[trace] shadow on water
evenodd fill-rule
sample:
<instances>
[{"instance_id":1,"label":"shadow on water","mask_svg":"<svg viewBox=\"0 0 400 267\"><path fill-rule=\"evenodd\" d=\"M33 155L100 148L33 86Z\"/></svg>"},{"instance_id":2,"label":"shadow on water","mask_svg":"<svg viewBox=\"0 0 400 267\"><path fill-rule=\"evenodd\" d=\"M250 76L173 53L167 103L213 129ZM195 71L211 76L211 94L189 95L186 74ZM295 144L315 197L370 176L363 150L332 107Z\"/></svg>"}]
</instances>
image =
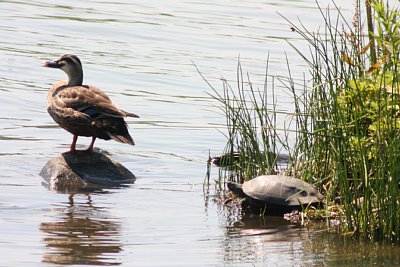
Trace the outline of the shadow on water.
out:
<instances>
[{"instance_id":1,"label":"shadow on water","mask_svg":"<svg viewBox=\"0 0 400 267\"><path fill-rule=\"evenodd\" d=\"M121 230L121 224L117 218L110 217L105 209L94 206L88 194L86 203L74 203L73 198L63 207L55 208L52 210L54 221L40 223L40 229L44 235L43 242L46 248L41 262L60 264L112 265L121 265L118 255L122 251Z\"/></svg>"}]
</instances>

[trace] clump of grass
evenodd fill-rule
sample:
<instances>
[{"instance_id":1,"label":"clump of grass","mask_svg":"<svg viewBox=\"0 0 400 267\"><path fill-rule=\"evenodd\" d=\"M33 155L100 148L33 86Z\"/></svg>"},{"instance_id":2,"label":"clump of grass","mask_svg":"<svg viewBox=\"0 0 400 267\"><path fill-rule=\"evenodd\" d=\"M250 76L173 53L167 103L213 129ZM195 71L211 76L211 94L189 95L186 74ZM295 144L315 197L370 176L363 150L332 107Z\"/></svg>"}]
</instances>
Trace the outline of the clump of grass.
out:
<instances>
[{"instance_id":1,"label":"clump of grass","mask_svg":"<svg viewBox=\"0 0 400 267\"><path fill-rule=\"evenodd\" d=\"M375 12L375 20L378 32L370 39L364 34L358 10L352 24L348 24L344 29L339 29L337 20L333 22L329 12L321 13L325 22L325 33L315 34L292 25L309 44L313 51L311 60L299 51L311 68L312 84L308 98L302 103L303 111L300 116L303 123L300 130L303 134L297 143L296 149L298 154L296 172L301 174L304 179L322 182L329 201L340 198L344 210L346 231L365 236L370 239L400 240L399 170L400 154L400 88L398 83L399 49L399 32L398 11L392 9L377 0L372 5ZM368 54L371 44L376 42L378 50Z\"/></svg>"},{"instance_id":2,"label":"clump of grass","mask_svg":"<svg viewBox=\"0 0 400 267\"><path fill-rule=\"evenodd\" d=\"M268 86L269 82L274 83L274 77L268 75L268 63L266 70L264 90L261 91L254 87L248 74L244 76L240 62L238 62L237 69L237 82L236 87L232 87L227 80L222 79L223 85L223 91L221 93L209 84L213 90L211 96L221 104L221 109L226 118L227 132L227 143L222 156L218 158L218 165L228 167L220 172L220 176L228 176L229 179L237 182L241 182L262 174L274 174L280 169L282 162L281 158L286 158L285 153L288 144L287 139L280 134L277 125L277 117L279 113L276 109L276 102L273 89L269 93ZM269 77L273 81L268 81Z\"/></svg>"},{"instance_id":3,"label":"clump of grass","mask_svg":"<svg viewBox=\"0 0 400 267\"><path fill-rule=\"evenodd\" d=\"M286 84L293 96L295 113L290 115L296 122L296 140L294 146L289 146L287 139L289 128L279 132L277 125L277 114L275 102L267 103L271 98L268 94L268 78L273 76L266 75L266 85L263 91L256 90L248 77L244 78L240 64L238 65L237 88L232 88L227 81L223 81L223 92L214 89L214 98L220 102L227 120L227 144L224 152L232 166L233 179L241 181L262 174L278 172L278 155L283 149L290 154L291 163L286 171L317 185L326 194L328 206L326 212L329 217L329 203L338 202L342 208L344 219L343 231L374 240L400 241L400 91L398 70L399 66L400 34L399 12L380 1L370 1L374 17L368 17L368 30L364 30L360 8L360 1L357 1L357 8L352 22L348 24L338 9L334 18L329 10L325 12L320 9L325 24L322 31L315 33L289 22L294 30L309 43L310 51L305 53L293 46L309 65L311 81L298 91L290 76ZM372 27L371 20L375 23L376 31Z\"/></svg>"}]
</instances>

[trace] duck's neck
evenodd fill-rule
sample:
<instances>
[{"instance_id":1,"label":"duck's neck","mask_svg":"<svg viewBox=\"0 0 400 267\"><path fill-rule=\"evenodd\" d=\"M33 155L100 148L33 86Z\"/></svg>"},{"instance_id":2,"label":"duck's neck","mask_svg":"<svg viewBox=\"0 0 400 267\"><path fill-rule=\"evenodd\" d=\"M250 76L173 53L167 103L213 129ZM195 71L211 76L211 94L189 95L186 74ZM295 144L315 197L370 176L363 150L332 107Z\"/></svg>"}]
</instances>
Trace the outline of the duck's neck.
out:
<instances>
[{"instance_id":1,"label":"duck's neck","mask_svg":"<svg viewBox=\"0 0 400 267\"><path fill-rule=\"evenodd\" d=\"M83 82L83 73L82 68L76 68L78 69L73 69L73 70L67 73L68 77L68 86L81 86Z\"/></svg>"}]
</instances>

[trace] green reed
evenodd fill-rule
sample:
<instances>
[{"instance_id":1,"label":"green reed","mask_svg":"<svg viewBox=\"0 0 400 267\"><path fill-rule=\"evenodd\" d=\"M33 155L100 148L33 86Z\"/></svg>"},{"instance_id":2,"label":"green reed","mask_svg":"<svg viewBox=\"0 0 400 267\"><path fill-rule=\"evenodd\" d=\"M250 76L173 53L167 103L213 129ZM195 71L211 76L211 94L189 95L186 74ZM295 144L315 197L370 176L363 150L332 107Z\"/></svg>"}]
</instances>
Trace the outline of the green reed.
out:
<instances>
[{"instance_id":1,"label":"green reed","mask_svg":"<svg viewBox=\"0 0 400 267\"><path fill-rule=\"evenodd\" d=\"M276 100L273 89L276 78L268 75L268 63L266 69L264 89L260 90L254 87L248 74L243 73L240 62L238 62L237 69L237 78L235 88L226 80L222 78L223 86L222 94L209 84L213 90L211 96L219 102L221 110L226 117L227 133L227 142L220 165L228 167L220 171L220 177L227 177L240 183L261 174L275 174L280 167L280 159L283 152L287 150L288 142L285 135L280 134L284 130L279 130L278 126L277 117L284 114L276 109Z\"/></svg>"},{"instance_id":2,"label":"green reed","mask_svg":"<svg viewBox=\"0 0 400 267\"><path fill-rule=\"evenodd\" d=\"M312 85L307 100L303 102L302 120L309 120L300 131L306 133L297 143L297 154L302 155L298 160L300 167L296 170L304 179L321 182L324 186L328 201L339 200L343 205L345 224L345 230L372 239L400 240L399 234L400 218L399 178L400 120L400 101L398 81L399 51L399 31L398 12L377 1L372 3L375 13L376 34L371 37L363 32L361 21L361 12L357 11L351 24L347 24L342 28L338 22L344 19L338 10L338 17L332 18L329 11L321 12L325 25L323 33L312 33L303 28L292 26L310 45L313 51L311 59L299 52L308 63L312 74ZM372 42L376 43L378 50L371 52ZM373 59L372 54L378 57Z\"/></svg>"},{"instance_id":3,"label":"green reed","mask_svg":"<svg viewBox=\"0 0 400 267\"><path fill-rule=\"evenodd\" d=\"M295 121L295 131L296 135L294 145L289 145L288 136L293 129L287 125L280 131L277 119L280 115L276 108L276 100L274 96L275 78L267 73L264 90L255 89L246 74L245 78L240 64L238 64L237 84L234 88L224 79L222 93L214 89L213 97L219 101L227 121L227 144L224 152L229 163L231 178L242 181L261 174L278 172L278 156L282 150L290 154L291 163L285 171L317 185L327 196L327 208L334 202L339 203L343 211L342 231L375 240L400 241L400 92L398 68L400 64L399 58L400 38L399 12L380 1L371 1L372 12L367 21L374 21L375 31L369 22L369 30L364 30L360 8L361 2L357 1L355 14L351 23L346 22L338 7L335 12L320 10L324 25L319 32L311 32L301 25L297 26L289 21L293 30L308 42L310 50L305 52L292 45L309 66L311 81L298 84L290 76L283 82L293 96L294 111L285 115Z\"/></svg>"}]
</instances>

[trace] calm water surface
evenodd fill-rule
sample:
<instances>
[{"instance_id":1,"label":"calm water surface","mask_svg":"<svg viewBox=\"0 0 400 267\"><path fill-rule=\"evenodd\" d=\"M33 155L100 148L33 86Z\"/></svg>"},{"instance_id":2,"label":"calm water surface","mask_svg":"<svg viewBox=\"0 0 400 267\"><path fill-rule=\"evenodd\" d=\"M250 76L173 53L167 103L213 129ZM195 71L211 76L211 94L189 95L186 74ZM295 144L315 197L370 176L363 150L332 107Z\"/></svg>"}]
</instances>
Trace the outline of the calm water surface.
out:
<instances>
[{"instance_id":1,"label":"calm water surface","mask_svg":"<svg viewBox=\"0 0 400 267\"><path fill-rule=\"evenodd\" d=\"M196 71L193 61L216 88L221 86L220 78L235 79L238 56L255 85L262 88L267 56L270 52L270 68L275 75L285 75L284 51L288 54L296 75L302 76L304 65L284 40L296 42L298 37L277 12L291 19L299 18L313 30L323 23L313 0L294 1L200 1L0 1L0 254L0 266L49 266L54 264L75 265L176 266L313 266L396 265L400 263L398 247L359 244L341 240L327 233L291 225L278 218L242 218L238 210L222 206L216 199L214 188L204 191L202 186L209 152L213 155L221 152L224 146L223 127L224 119L207 93L211 91ZM55 125L45 110L45 97L50 84L66 77L60 70L41 68L41 60L54 59L65 53L77 53L84 65L85 83L99 86L122 108L140 115L141 119L129 120L132 135L137 143L135 147L99 140L95 145L111 153L112 157L121 162L137 176L137 183L127 188L106 190L97 193L70 195L53 192L42 186L39 172L48 160L68 149L72 136ZM351 18L352 4L344 1L336 1ZM283 109L290 101L282 89L279 104ZM85 148L91 140L81 137L78 142ZM217 178L217 171L213 169L212 178Z\"/></svg>"}]
</instances>

